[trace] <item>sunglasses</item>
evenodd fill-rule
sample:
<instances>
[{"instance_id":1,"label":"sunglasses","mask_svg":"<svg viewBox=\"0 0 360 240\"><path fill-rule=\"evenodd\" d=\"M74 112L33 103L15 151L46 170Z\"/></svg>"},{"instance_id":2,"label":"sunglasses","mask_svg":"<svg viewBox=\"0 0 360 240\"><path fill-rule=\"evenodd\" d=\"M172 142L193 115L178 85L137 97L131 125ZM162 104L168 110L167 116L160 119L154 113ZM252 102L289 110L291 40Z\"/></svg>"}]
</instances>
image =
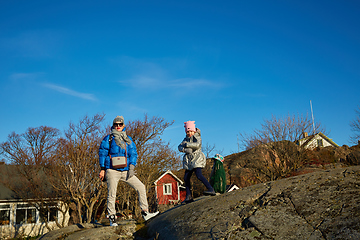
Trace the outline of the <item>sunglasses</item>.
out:
<instances>
[{"instance_id":1,"label":"sunglasses","mask_svg":"<svg viewBox=\"0 0 360 240\"><path fill-rule=\"evenodd\" d=\"M118 126L122 127L124 124L122 123L115 123L113 124L115 127Z\"/></svg>"}]
</instances>

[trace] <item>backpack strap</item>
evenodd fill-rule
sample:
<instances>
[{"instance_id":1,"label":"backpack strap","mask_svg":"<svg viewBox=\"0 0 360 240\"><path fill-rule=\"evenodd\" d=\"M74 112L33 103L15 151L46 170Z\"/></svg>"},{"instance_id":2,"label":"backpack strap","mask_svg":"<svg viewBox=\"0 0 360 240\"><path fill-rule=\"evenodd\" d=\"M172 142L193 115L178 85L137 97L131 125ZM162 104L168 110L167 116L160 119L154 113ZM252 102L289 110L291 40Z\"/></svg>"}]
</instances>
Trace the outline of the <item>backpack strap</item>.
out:
<instances>
[{"instance_id":1,"label":"backpack strap","mask_svg":"<svg viewBox=\"0 0 360 240\"><path fill-rule=\"evenodd\" d=\"M109 143L109 148L108 157L109 155L111 160L111 158L110 151L112 142L113 140L113 136L111 133L109 136L109 141L108 139Z\"/></svg>"}]
</instances>

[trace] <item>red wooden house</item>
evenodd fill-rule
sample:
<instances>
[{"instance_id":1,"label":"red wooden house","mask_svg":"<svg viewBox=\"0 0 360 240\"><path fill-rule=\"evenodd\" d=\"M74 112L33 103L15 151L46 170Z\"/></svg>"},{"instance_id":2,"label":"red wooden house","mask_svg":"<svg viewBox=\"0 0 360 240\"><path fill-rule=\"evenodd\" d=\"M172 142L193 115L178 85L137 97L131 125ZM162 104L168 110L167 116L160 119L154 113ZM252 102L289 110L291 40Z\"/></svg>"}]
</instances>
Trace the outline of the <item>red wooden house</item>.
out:
<instances>
[{"instance_id":1,"label":"red wooden house","mask_svg":"<svg viewBox=\"0 0 360 240\"><path fill-rule=\"evenodd\" d=\"M167 171L162 175L154 182L155 186L156 195L157 201L159 206L164 205L168 205L180 203L180 202L185 200L186 196L185 186L182 186L184 183L174 174L170 171Z\"/></svg>"}]
</instances>

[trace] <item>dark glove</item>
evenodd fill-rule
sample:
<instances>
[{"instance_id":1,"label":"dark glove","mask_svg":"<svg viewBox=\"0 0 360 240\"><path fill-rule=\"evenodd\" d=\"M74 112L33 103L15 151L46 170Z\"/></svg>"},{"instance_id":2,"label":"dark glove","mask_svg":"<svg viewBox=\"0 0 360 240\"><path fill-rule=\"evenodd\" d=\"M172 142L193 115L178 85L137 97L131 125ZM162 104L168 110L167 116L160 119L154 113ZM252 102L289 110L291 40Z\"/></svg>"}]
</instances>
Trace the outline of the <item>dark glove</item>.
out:
<instances>
[{"instance_id":1,"label":"dark glove","mask_svg":"<svg viewBox=\"0 0 360 240\"><path fill-rule=\"evenodd\" d=\"M130 164L127 176L127 180L131 178L131 177L135 175L135 171L134 170L135 166L131 164Z\"/></svg>"},{"instance_id":2,"label":"dark glove","mask_svg":"<svg viewBox=\"0 0 360 240\"><path fill-rule=\"evenodd\" d=\"M184 152L187 154L191 154L193 151L193 149L189 148L184 148Z\"/></svg>"}]
</instances>

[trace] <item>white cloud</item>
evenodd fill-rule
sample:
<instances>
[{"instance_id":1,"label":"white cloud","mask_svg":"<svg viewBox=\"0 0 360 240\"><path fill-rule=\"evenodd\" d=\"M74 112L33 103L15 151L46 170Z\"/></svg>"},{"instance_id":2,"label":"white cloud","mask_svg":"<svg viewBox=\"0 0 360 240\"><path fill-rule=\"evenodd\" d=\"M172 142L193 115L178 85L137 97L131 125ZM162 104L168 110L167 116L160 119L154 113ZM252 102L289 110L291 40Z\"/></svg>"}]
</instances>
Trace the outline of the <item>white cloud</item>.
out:
<instances>
[{"instance_id":1,"label":"white cloud","mask_svg":"<svg viewBox=\"0 0 360 240\"><path fill-rule=\"evenodd\" d=\"M83 93L72 90L67 88L52 84L44 84L44 86L50 89L52 89L58 92L73 96L87 100L96 101L97 101L96 97L92 94Z\"/></svg>"},{"instance_id":2,"label":"white cloud","mask_svg":"<svg viewBox=\"0 0 360 240\"><path fill-rule=\"evenodd\" d=\"M129 85L134 88L146 88L155 89L162 88L162 82L157 78L152 77L148 76L136 76L134 78L118 82L122 83L126 85Z\"/></svg>"},{"instance_id":3,"label":"white cloud","mask_svg":"<svg viewBox=\"0 0 360 240\"><path fill-rule=\"evenodd\" d=\"M122 57L116 60L118 65L122 68L123 72L127 72L130 78L118 81L124 85L139 89L164 90L177 90L180 88L190 89L201 88L210 88L214 89L221 88L225 86L223 82L211 80L203 78L188 77L186 78L180 78L172 77L177 75L182 69L186 68L186 64L182 61L171 59L155 59L152 61L145 61L128 57ZM163 63L156 63L161 62Z\"/></svg>"},{"instance_id":4,"label":"white cloud","mask_svg":"<svg viewBox=\"0 0 360 240\"><path fill-rule=\"evenodd\" d=\"M41 76L42 75L44 74L42 73L13 73L15 74L11 74L9 78L10 80L14 81L29 80L33 80Z\"/></svg>"},{"instance_id":5,"label":"white cloud","mask_svg":"<svg viewBox=\"0 0 360 240\"><path fill-rule=\"evenodd\" d=\"M144 113L148 112L148 110L144 108L140 107L133 102L120 101L115 105L120 108L118 109L124 111L125 108L127 112L129 112ZM126 108L123 107L126 106Z\"/></svg>"},{"instance_id":6,"label":"white cloud","mask_svg":"<svg viewBox=\"0 0 360 240\"><path fill-rule=\"evenodd\" d=\"M182 128L185 126L182 124L178 124L176 125L171 126L167 128L166 129L166 130L170 130Z\"/></svg>"},{"instance_id":7,"label":"white cloud","mask_svg":"<svg viewBox=\"0 0 360 240\"><path fill-rule=\"evenodd\" d=\"M221 88L225 85L223 83L212 81L205 79L186 78L171 80L163 78L164 79L148 76L138 76L131 79L124 81L119 82L128 84L134 88L153 89L157 90L172 89L176 90L180 88L184 89L189 89L210 88L214 89Z\"/></svg>"},{"instance_id":8,"label":"white cloud","mask_svg":"<svg viewBox=\"0 0 360 240\"><path fill-rule=\"evenodd\" d=\"M57 53L62 44L62 37L61 33L51 30L33 30L31 31L25 31L11 37L5 38L0 39L0 49L7 51L17 56L33 58L47 58L51 57L56 53Z\"/></svg>"},{"instance_id":9,"label":"white cloud","mask_svg":"<svg viewBox=\"0 0 360 240\"><path fill-rule=\"evenodd\" d=\"M204 79L198 79L186 78L182 78L184 79L180 79L169 81L168 83L168 87L174 87L179 88L177 87L188 88L199 88L203 87L210 88L219 88L223 86L223 84L219 82L216 82Z\"/></svg>"}]
</instances>

